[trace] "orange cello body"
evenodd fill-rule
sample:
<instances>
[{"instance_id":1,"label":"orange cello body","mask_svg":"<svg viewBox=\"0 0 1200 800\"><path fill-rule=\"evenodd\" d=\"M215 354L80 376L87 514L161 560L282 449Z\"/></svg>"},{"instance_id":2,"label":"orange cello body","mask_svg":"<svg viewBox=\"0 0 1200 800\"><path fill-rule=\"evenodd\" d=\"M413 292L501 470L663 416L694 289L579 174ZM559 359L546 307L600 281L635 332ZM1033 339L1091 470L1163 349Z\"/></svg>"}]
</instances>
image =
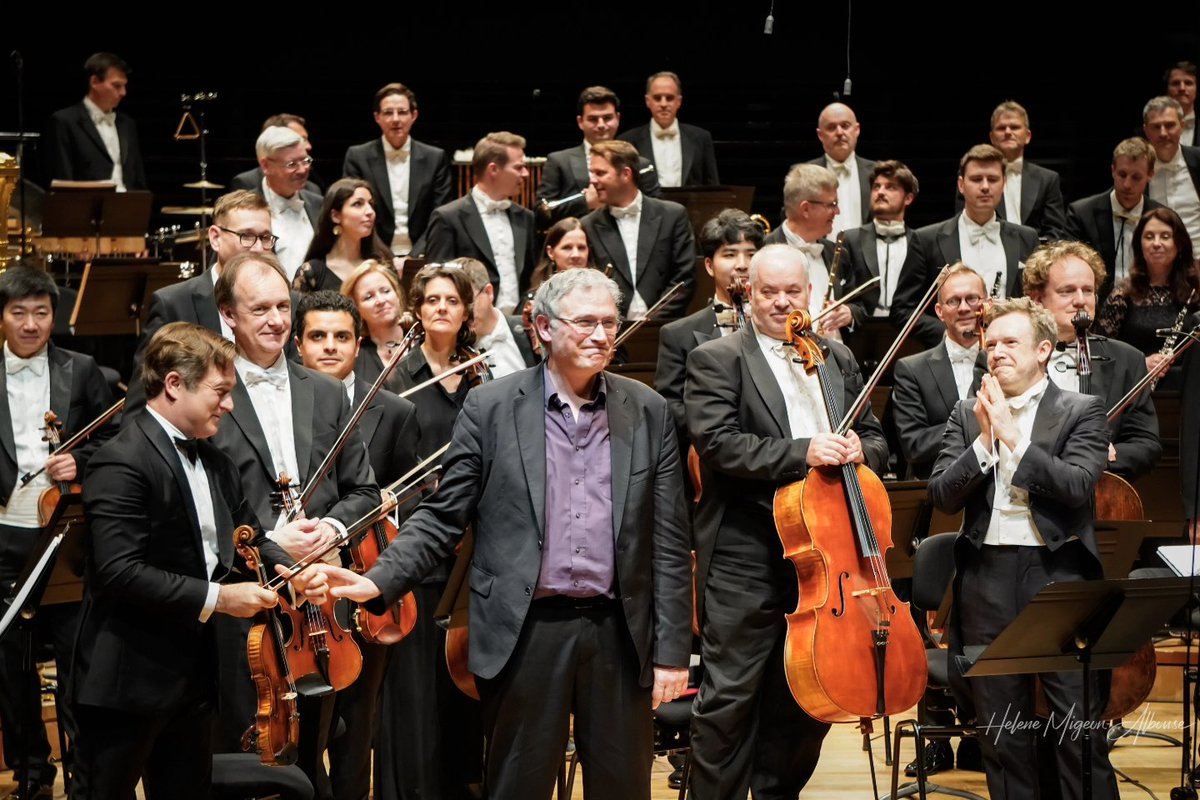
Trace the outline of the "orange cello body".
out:
<instances>
[{"instance_id":1,"label":"orange cello body","mask_svg":"<svg viewBox=\"0 0 1200 800\"><path fill-rule=\"evenodd\" d=\"M409 592L381 614L372 614L360 605L354 611L354 625L365 641L378 644L394 644L409 635L416 626L418 611L414 594ZM370 530L352 550L355 571L363 573L370 569L398 533L396 526L389 518L384 517L373 524Z\"/></svg>"},{"instance_id":2,"label":"orange cello body","mask_svg":"<svg viewBox=\"0 0 1200 800\"><path fill-rule=\"evenodd\" d=\"M906 603L897 599L884 575L882 588L874 567L891 546L891 509L882 483L872 471L860 465L855 468L878 544L879 558L862 558L846 502L846 490L840 468L824 467L810 469L805 479L777 490L773 511L785 558L794 564L801 589L796 610L786 616L785 669L789 686L799 705L814 718L830 722L855 722L863 718L902 713L917 704L925 690L928 670L924 646ZM878 631L886 631L887 642L880 660L876 640Z\"/></svg>"}]
</instances>

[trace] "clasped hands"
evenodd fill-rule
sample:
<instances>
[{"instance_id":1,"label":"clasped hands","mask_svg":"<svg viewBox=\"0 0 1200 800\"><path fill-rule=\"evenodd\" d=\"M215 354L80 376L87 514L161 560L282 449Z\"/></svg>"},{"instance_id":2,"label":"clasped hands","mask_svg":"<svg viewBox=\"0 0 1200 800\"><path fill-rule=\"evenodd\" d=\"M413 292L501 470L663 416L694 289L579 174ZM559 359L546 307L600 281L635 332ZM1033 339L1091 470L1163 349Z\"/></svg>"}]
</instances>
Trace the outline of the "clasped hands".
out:
<instances>
[{"instance_id":1,"label":"clasped hands","mask_svg":"<svg viewBox=\"0 0 1200 800\"><path fill-rule=\"evenodd\" d=\"M974 412L980 428L980 440L987 452L991 454L994 441L1002 441L1010 450L1015 450L1020 441L1021 434L1000 384L994 376L986 374L982 376L980 388L977 393Z\"/></svg>"}]
</instances>

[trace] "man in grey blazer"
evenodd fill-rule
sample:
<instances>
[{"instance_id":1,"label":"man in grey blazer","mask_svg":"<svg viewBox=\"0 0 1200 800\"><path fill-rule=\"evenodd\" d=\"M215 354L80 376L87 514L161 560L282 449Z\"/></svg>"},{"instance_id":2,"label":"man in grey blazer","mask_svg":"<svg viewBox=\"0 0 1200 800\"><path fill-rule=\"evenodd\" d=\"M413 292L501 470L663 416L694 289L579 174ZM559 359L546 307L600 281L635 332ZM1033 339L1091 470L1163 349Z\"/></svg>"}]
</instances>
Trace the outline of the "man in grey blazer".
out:
<instances>
[{"instance_id":1,"label":"man in grey blazer","mask_svg":"<svg viewBox=\"0 0 1200 800\"><path fill-rule=\"evenodd\" d=\"M411 89L400 83L389 83L376 92L374 99L374 119L382 133L381 137L349 148L344 159L343 176L365 179L370 183L378 213L375 226L381 238L398 255L422 255L425 250L425 234L433 210L453 200L453 177L449 158L446 151L411 138L411 130L419 115L416 96Z\"/></svg>"},{"instance_id":2,"label":"man in grey blazer","mask_svg":"<svg viewBox=\"0 0 1200 800\"><path fill-rule=\"evenodd\" d=\"M1054 317L1025 297L996 304L986 316L989 375L984 377L977 397L959 403L951 416L927 491L934 505L946 513L965 513L956 548L955 623L951 635L952 673L966 659L954 657L991 643L1047 583L1100 578L1102 570L1094 534L1093 505L1095 486L1108 460L1108 435L1104 407L1098 398L1060 390L1047 376L1047 366L1058 336ZM990 797L999 800L1038 796L1037 737L1054 737L1062 797L1081 798L1082 737L1039 728L1033 705L1033 675L1015 675L968 679L976 710ZM1040 674L1054 725L1097 724L1106 699L1094 689L1091 710L1080 709L1083 688L1080 672ZM1104 736L1092 736L1093 798L1118 797Z\"/></svg>"},{"instance_id":3,"label":"man in grey blazer","mask_svg":"<svg viewBox=\"0 0 1200 800\"><path fill-rule=\"evenodd\" d=\"M342 595L374 607L398 598L454 549L468 523L474 527L475 547L470 572L470 671L476 675L488 737L487 783L492 799L547 797L552 793L567 738L569 713L575 712L575 741L580 749L587 797L646 800L650 797L651 708L677 697L686 687L691 634L691 568L677 444L667 402L640 383L605 372L617 328L617 286L596 270L567 270L543 283L535 299L535 325L548 355L546 363L472 389L457 420L441 486L412 515L374 568L361 577L341 568L321 567Z\"/></svg>"},{"instance_id":4,"label":"man in grey blazer","mask_svg":"<svg viewBox=\"0 0 1200 800\"><path fill-rule=\"evenodd\" d=\"M641 154L654 164L659 182L663 187L683 187L720 184L711 134L703 128L679 122L677 117L683 98L679 76L672 72L658 72L647 80L645 102L652 118L650 122L621 134L618 138L633 144Z\"/></svg>"}]
</instances>

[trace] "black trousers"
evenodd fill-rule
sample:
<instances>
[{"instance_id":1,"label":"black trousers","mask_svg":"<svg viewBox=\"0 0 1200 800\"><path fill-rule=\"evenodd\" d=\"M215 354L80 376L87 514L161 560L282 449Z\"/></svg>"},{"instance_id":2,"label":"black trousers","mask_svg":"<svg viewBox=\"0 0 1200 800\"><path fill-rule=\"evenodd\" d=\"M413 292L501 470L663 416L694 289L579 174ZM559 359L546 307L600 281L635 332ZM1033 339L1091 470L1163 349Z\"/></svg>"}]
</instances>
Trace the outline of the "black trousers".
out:
<instances>
[{"instance_id":1,"label":"black trousers","mask_svg":"<svg viewBox=\"0 0 1200 800\"><path fill-rule=\"evenodd\" d=\"M1081 771L1083 748L1082 725L1091 725L1093 797L1099 800L1118 796L1104 731L1098 723L1105 701L1098 676L1093 673L1090 713L1082 712L1083 683L1081 671L1040 674L1052 719L1039 722L1035 715L1033 674L968 679L976 708L976 717L990 796L993 800L1026 800L1039 797L1038 774L1038 737L1054 740L1061 797L1071 800L1082 797ZM1069 542L1054 552L1045 547L987 546L977 549L968 545L959 547L960 575L955 606L960 622L963 647L989 644L1047 583L1086 579L1093 571L1094 561L1080 542Z\"/></svg>"},{"instance_id":2,"label":"black trousers","mask_svg":"<svg viewBox=\"0 0 1200 800\"><path fill-rule=\"evenodd\" d=\"M691 728L692 760L691 795L696 800L726 800L745 797L750 790L756 800L795 800L814 772L829 724L814 720L797 705L787 685L783 655L786 626L784 614L795 609L797 594L795 569L785 560L770 517L758 519L747 516L721 527L707 578L701 634L701 649L704 674L695 704Z\"/></svg>"},{"instance_id":3,"label":"black trousers","mask_svg":"<svg viewBox=\"0 0 1200 800\"><path fill-rule=\"evenodd\" d=\"M356 634L363 658L362 670L357 680L350 686L336 695L333 727L337 727L339 718L346 728L341 735L334 737L332 731L328 749L330 767L329 774L334 800L368 800L370 793L372 751L378 726L378 711L380 704L380 696L391 647L366 643Z\"/></svg>"},{"instance_id":4,"label":"black trousers","mask_svg":"<svg viewBox=\"0 0 1200 800\"><path fill-rule=\"evenodd\" d=\"M4 731L3 742L4 761L13 771L19 784L24 772L23 749L28 746L30 762L30 781L49 786L55 779L58 769L50 762L51 748L42 719L41 692L36 672L26 672L23 665L24 632L16 624L0 642L0 727ZM33 653L36 661L48 643L52 648L56 665L60 699L58 724L64 728L70 741L75 741L76 727L73 712L68 698L72 649L78 624L80 603L40 606L33 621ZM33 550L41 530L0 525L0 597L6 596ZM27 731L24 724L28 713L32 724Z\"/></svg>"},{"instance_id":5,"label":"black trousers","mask_svg":"<svg viewBox=\"0 0 1200 800\"><path fill-rule=\"evenodd\" d=\"M533 601L510 660L493 680L478 680L488 744L486 784L490 800L519 800L551 797L567 743L570 719L574 714L574 741L580 757L585 797L589 800L649 800L653 742L653 720L650 688L640 685L638 660L619 601L613 600L582 608L561 597Z\"/></svg>"}]
</instances>

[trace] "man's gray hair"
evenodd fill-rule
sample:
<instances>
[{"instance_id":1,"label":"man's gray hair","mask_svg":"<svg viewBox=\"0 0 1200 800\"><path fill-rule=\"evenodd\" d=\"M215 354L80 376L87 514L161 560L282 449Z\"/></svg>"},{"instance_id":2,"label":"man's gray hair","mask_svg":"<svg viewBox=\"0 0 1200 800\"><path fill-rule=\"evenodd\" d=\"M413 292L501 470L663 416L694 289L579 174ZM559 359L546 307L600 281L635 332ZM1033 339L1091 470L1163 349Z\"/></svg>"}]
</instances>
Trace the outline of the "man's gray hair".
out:
<instances>
[{"instance_id":1,"label":"man's gray hair","mask_svg":"<svg viewBox=\"0 0 1200 800\"><path fill-rule=\"evenodd\" d=\"M600 289L607 292L611 297L615 306L620 307L621 293L616 283L598 270L589 268L563 269L541 284L534 297L533 316L543 315L553 320L558 317L558 308L562 298L576 290L590 291Z\"/></svg>"},{"instance_id":2,"label":"man's gray hair","mask_svg":"<svg viewBox=\"0 0 1200 800\"><path fill-rule=\"evenodd\" d=\"M1145 123L1151 114L1158 114L1170 110L1175 111L1180 121L1184 119L1184 113L1182 107L1177 100L1168 96L1157 96L1148 101L1144 107L1143 114L1143 122Z\"/></svg>"},{"instance_id":3,"label":"man's gray hair","mask_svg":"<svg viewBox=\"0 0 1200 800\"><path fill-rule=\"evenodd\" d=\"M806 285L809 281L807 258L803 253L789 244L775 243L766 246L757 251L751 259L749 266L749 281L752 286L756 284L759 266L769 261L774 262L778 261L791 262L800 268L804 276L803 281Z\"/></svg>"},{"instance_id":4,"label":"man's gray hair","mask_svg":"<svg viewBox=\"0 0 1200 800\"><path fill-rule=\"evenodd\" d=\"M785 211L793 212L802 201L818 199L821 193L830 190L836 191L838 184L837 176L826 167L814 164L796 164L790 169L785 178L783 193Z\"/></svg>"},{"instance_id":5,"label":"man's gray hair","mask_svg":"<svg viewBox=\"0 0 1200 800\"><path fill-rule=\"evenodd\" d=\"M269 158L279 151L302 143L303 139L300 135L290 128L279 126L272 126L264 129L256 141L256 155L258 159Z\"/></svg>"}]
</instances>

